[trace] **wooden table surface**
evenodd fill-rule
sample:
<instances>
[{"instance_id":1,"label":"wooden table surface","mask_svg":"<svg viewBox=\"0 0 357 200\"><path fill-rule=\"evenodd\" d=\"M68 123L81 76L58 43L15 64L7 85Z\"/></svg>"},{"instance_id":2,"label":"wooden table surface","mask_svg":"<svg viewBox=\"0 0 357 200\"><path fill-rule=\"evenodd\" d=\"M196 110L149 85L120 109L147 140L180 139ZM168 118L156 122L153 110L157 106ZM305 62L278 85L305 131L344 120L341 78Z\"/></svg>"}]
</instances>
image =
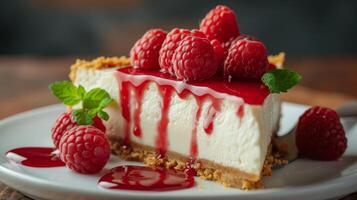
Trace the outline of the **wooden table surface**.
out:
<instances>
[{"instance_id":1,"label":"wooden table surface","mask_svg":"<svg viewBox=\"0 0 357 200\"><path fill-rule=\"evenodd\" d=\"M58 102L50 93L47 86L53 81L67 79L67 75L69 70L69 65L73 63L75 59L74 57L57 57L53 58L43 57L0 57L0 119L14 114L20 112L42 106L53 104ZM347 101L357 99L357 56L331 56L329 57L316 57L300 59L287 59L286 66L301 73L303 78L300 85L283 95L283 100L310 105L320 105L335 108L339 105ZM0 200L9 200L29 199L18 192L0 183ZM357 192L344 198L345 199L357 199Z\"/></svg>"}]
</instances>

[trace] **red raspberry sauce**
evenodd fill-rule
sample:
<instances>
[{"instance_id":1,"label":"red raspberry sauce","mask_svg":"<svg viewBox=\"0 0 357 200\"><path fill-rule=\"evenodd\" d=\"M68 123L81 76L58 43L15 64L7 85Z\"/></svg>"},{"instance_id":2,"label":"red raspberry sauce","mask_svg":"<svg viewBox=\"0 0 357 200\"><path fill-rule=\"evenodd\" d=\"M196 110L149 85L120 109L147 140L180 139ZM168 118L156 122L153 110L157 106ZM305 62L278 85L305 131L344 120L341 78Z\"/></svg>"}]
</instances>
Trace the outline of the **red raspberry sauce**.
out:
<instances>
[{"instance_id":1,"label":"red raspberry sauce","mask_svg":"<svg viewBox=\"0 0 357 200\"><path fill-rule=\"evenodd\" d=\"M65 165L60 159L57 154L54 153L55 149L56 148L42 147L21 147L23 148L19 148L13 149L11 150L6 153L6 157L10 160L23 165L31 167L41 168L58 167L65 166Z\"/></svg>"},{"instance_id":2,"label":"red raspberry sauce","mask_svg":"<svg viewBox=\"0 0 357 200\"><path fill-rule=\"evenodd\" d=\"M244 104L261 105L269 94L269 90L264 84L259 81L253 82L227 82L219 77L215 77L209 80L193 83L184 83L175 79L169 75L158 71L145 71L129 67L127 68L118 69L117 74L117 79L119 87L122 115L126 121L124 137L126 144L130 146L131 124L134 123L134 129L132 134L138 137L141 137L140 117L143 94L149 83L156 83L158 87L162 99L161 106L161 118L158 123L157 128L158 137L156 141L157 145L157 152L162 156L166 155L168 145L167 140L167 127L169 122L168 115L172 94L176 93L180 98L184 99L189 95L193 95L197 103L198 108L194 116L194 126L192 130L191 145L190 153L193 160L198 156L197 137L197 125L201 117L204 117L204 130L209 136L214 128L214 122L216 114L221 111L221 103L223 99L228 98L237 103L237 117L242 118L244 114ZM202 113L202 106L205 101L212 101L210 109L206 113ZM132 123L131 111L131 101L135 102L134 113L134 121ZM135 99L131 100L131 94L135 94Z\"/></svg>"},{"instance_id":3,"label":"red raspberry sauce","mask_svg":"<svg viewBox=\"0 0 357 200\"><path fill-rule=\"evenodd\" d=\"M188 168L184 172L164 169L155 169L144 166L133 166L119 166L114 168L108 173L101 177L97 184L103 188L110 189L132 190L149 191L166 191L184 189L193 187L195 184L194 175L195 177L195 169ZM25 147L13 149L7 152L6 155L8 159L15 162L26 166L40 168L61 167L65 165L54 152L56 148L40 147Z\"/></svg>"},{"instance_id":4,"label":"red raspberry sauce","mask_svg":"<svg viewBox=\"0 0 357 200\"><path fill-rule=\"evenodd\" d=\"M166 191L184 189L193 187L195 184L193 176L184 173L171 170L161 169L154 169L149 167L143 166L137 166L125 165L114 168L108 173L101 177L98 182L99 186L100 186L106 189L129 190L150 191Z\"/></svg>"}]
</instances>

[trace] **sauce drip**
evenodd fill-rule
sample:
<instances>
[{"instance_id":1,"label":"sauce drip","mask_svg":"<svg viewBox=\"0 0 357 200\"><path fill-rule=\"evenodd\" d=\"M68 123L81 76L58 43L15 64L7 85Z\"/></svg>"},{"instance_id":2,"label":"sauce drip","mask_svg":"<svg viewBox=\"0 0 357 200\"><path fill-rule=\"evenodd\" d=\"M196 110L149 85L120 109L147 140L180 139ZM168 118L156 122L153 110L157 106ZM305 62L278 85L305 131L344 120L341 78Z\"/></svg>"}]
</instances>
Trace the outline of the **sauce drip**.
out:
<instances>
[{"instance_id":1,"label":"sauce drip","mask_svg":"<svg viewBox=\"0 0 357 200\"><path fill-rule=\"evenodd\" d=\"M167 150L168 143L167 138L167 127L169 122L168 115L169 108L173 91L171 87L169 86L160 85L159 88L162 99L161 112L161 119L159 120L158 127L157 147L159 153L161 157L165 157Z\"/></svg>"},{"instance_id":2,"label":"sauce drip","mask_svg":"<svg viewBox=\"0 0 357 200\"><path fill-rule=\"evenodd\" d=\"M244 105L240 105L242 106L239 106L237 113L237 115L241 120L243 118L244 114Z\"/></svg>"},{"instance_id":3,"label":"sauce drip","mask_svg":"<svg viewBox=\"0 0 357 200\"><path fill-rule=\"evenodd\" d=\"M211 105L207 111L206 117L205 118L203 127L206 134L210 135L212 133L213 129L213 123L217 113L216 109L212 106Z\"/></svg>"},{"instance_id":4,"label":"sauce drip","mask_svg":"<svg viewBox=\"0 0 357 200\"><path fill-rule=\"evenodd\" d=\"M119 86L120 90L119 95L120 93L121 103L121 107L122 115L125 121L124 126L124 142L127 146L130 142L130 126L131 122L130 107L130 99L131 95L130 94L130 90L129 85L130 87L130 82L120 82Z\"/></svg>"},{"instance_id":5,"label":"sauce drip","mask_svg":"<svg viewBox=\"0 0 357 200\"><path fill-rule=\"evenodd\" d=\"M145 81L137 87L136 88L135 94L136 96L136 103L134 111L134 129L133 134L138 137L141 137L141 127L140 118L142 103L143 95L146 88L149 82L150 81ZM132 87L134 87L133 84Z\"/></svg>"},{"instance_id":6,"label":"sauce drip","mask_svg":"<svg viewBox=\"0 0 357 200\"><path fill-rule=\"evenodd\" d=\"M63 163L55 152L55 148L43 147L23 147L21 148L12 149L6 153L6 157L10 160L15 162L19 164L31 167L41 168L58 167L65 166L65 164Z\"/></svg>"},{"instance_id":7,"label":"sauce drip","mask_svg":"<svg viewBox=\"0 0 357 200\"><path fill-rule=\"evenodd\" d=\"M108 173L101 177L98 183L100 187L107 189L122 190L128 190L151 191L166 191L184 189L193 187L195 184L193 176L185 174L185 173L172 170L162 169L158 168L154 169L149 167L143 166L137 166L125 165L114 168Z\"/></svg>"}]
</instances>

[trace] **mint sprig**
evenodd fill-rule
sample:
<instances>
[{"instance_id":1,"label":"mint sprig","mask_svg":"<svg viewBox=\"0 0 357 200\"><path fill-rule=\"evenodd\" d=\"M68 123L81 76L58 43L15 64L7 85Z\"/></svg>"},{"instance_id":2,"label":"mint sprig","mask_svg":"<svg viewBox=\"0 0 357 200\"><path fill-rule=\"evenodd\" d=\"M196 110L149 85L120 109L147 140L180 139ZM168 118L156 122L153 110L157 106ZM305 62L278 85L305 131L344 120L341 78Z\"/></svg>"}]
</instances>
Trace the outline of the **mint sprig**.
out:
<instances>
[{"instance_id":1,"label":"mint sprig","mask_svg":"<svg viewBox=\"0 0 357 200\"><path fill-rule=\"evenodd\" d=\"M301 79L301 76L296 72L291 70L285 69L276 69L267 72L263 75L261 79L264 84L268 87L271 93L276 93L287 92L287 90L298 84Z\"/></svg>"},{"instance_id":2,"label":"mint sprig","mask_svg":"<svg viewBox=\"0 0 357 200\"><path fill-rule=\"evenodd\" d=\"M56 96L61 101L65 104L69 106L72 106L78 104L82 99L85 93L85 91L83 87L77 87L70 82L68 81L58 81L60 82L56 82L50 85L50 88L52 92L52 94Z\"/></svg>"},{"instance_id":3,"label":"mint sprig","mask_svg":"<svg viewBox=\"0 0 357 200\"><path fill-rule=\"evenodd\" d=\"M104 90L100 88L94 88L87 92L83 86L79 85L80 86L75 86L72 82L68 81L61 81L52 83L49 87L53 95L57 97L60 101L64 103L65 105L72 106L82 103L82 108L73 110L72 115L73 119L80 125L93 125L93 117L97 116L106 121L109 119L109 116L104 110L113 100L108 93Z\"/></svg>"}]
</instances>

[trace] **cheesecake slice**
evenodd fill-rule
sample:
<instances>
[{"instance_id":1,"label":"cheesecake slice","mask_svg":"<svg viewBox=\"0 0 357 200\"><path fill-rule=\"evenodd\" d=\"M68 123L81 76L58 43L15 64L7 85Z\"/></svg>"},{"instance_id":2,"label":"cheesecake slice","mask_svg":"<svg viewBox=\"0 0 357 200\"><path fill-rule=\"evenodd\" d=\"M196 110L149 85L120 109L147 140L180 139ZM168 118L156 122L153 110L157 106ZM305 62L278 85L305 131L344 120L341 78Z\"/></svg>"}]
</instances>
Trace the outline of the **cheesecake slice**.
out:
<instances>
[{"instance_id":1,"label":"cheesecake slice","mask_svg":"<svg viewBox=\"0 0 357 200\"><path fill-rule=\"evenodd\" d=\"M110 117L105 123L106 133L110 141L113 152L125 159L142 161L149 165L190 171L203 178L220 182L227 186L248 189L259 187L264 173L269 173L271 162L271 137L277 132L279 124L281 104L279 95L270 93L267 87L260 82L225 82L219 77L196 83L186 83L175 79L159 71L141 71L130 67L130 62L126 57L114 58L101 58L91 61L78 60L72 67L70 77L74 84L83 86L87 90L98 87L105 89L116 102L106 110ZM283 65L284 53L269 57L269 62L279 67Z\"/></svg>"}]
</instances>

